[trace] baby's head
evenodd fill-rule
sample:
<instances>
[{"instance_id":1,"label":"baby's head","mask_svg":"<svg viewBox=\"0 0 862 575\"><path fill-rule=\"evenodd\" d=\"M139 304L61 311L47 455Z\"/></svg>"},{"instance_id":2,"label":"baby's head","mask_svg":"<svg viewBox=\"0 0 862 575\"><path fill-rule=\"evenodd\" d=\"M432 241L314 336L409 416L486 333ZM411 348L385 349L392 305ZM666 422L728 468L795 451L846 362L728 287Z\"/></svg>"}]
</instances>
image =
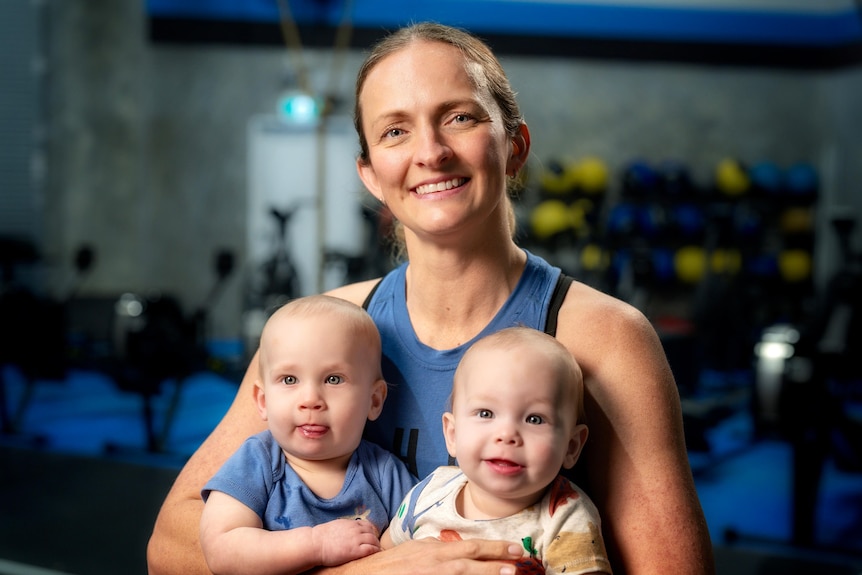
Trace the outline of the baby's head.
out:
<instances>
[{"instance_id":1,"label":"baby's head","mask_svg":"<svg viewBox=\"0 0 862 575\"><path fill-rule=\"evenodd\" d=\"M361 351L362 363L367 363L374 371L376 377L380 378L381 339L374 321L364 309L346 300L325 295L312 295L292 300L277 309L270 317L263 328L260 339L259 377L263 381L268 361L282 353L277 347L286 337L306 339L317 335L317 331L304 334L295 327L309 320L316 327L326 325L330 320L337 325L337 329L352 335L351 344ZM332 335L321 328L320 338L316 343L325 343L328 337Z\"/></svg>"},{"instance_id":2,"label":"baby's head","mask_svg":"<svg viewBox=\"0 0 862 575\"><path fill-rule=\"evenodd\" d=\"M536 501L562 468L571 468L576 463L587 436L587 427L581 422L583 409L583 378L581 370L569 351L554 338L538 330L518 327L503 330L480 340L465 353L454 375L451 412L443 415L443 424L447 447L473 486L495 500L495 505L508 506L513 512Z\"/></svg>"},{"instance_id":3,"label":"baby's head","mask_svg":"<svg viewBox=\"0 0 862 575\"><path fill-rule=\"evenodd\" d=\"M508 364L516 362L526 355L527 361L538 361L541 357L546 363L547 373L551 374L559 399L560 406L568 413L575 414L576 418L570 423L573 426L584 421L584 387L582 370L568 349L555 338L535 329L523 327L512 327L497 332L483 338L474 344L464 355L455 373L450 403L454 402L459 387L463 388L482 376L481 371L494 356ZM522 386L525 391L530 390L530 380L517 380L513 379L507 382L514 386Z\"/></svg>"},{"instance_id":4,"label":"baby's head","mask_svg":"<svg viewBox=\"0 0 862 575\"><path fill-rule=\"evenodd\" d=\"M306 460L327 460L348 456L359 445L366 420L378 418L388 390L381 374L381 343L379 333L373 321L365 310L347 301L323 295L315 295L294 300L277 310L267 322L261 335L259 355L259 377L254 391L259 411L273 435L288 456Z\"/></svg>"}]
</instances>

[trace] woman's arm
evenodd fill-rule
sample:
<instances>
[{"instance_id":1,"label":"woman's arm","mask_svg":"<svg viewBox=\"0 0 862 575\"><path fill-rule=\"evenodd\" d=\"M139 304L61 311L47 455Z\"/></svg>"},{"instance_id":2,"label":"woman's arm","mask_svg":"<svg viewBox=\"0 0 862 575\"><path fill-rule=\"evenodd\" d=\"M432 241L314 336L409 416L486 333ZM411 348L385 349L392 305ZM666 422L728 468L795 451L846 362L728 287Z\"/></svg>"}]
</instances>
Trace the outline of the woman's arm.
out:
<instances>
[{"instance_id":1,"label":"woman's arm","mask_svg":"<svg viewBox=\"0 0 862 575\"><path fill-rule=\"evenodd\" d=\"M231 407L218 425L184 466L167 496L158 515L147 551L147 558L150 575L174 574L193 575L206 575L210 573L204 560L199 540L201 516L204 506L200 493L202 488L234 451L250 436L265 429L265 425L255 407L252 394L258 364L256 354L251 362Z\"/></svg>"},{"instance_id":2,"label":"woman's arm","mask_svg":"<svg viewBox=\"0 0 862 575\"><path fill-rule=\"evenodd\" d=\"M320 575L380 575L384 574L401 575L407 573L414 575L516 575L516 569L513 563L504 563L504 561L515 561L523 556L523 548L519 543L474 539L451 542L442 542L433 538L406 541L394 547L338 567L317 569L311 572Z\"/></svg>"},{"instance_id":3,"label":"woman's arm","mask_svg":"<svg viewBox=\"0 0 862 575\"><path fill-rule=\"evenodd\" d=\"M635 308L575 282L560 313L558 337L572 351L584 370L586 385L586 408L590 437L579 465L585 467L588 484L584 486L597 505L601 514L611 563L616 574L678 573L703 575L714 573L714 562L709 534L690 471L684 440L679 395L659 338L648 320Z\"/></svg>"}]
</instances>

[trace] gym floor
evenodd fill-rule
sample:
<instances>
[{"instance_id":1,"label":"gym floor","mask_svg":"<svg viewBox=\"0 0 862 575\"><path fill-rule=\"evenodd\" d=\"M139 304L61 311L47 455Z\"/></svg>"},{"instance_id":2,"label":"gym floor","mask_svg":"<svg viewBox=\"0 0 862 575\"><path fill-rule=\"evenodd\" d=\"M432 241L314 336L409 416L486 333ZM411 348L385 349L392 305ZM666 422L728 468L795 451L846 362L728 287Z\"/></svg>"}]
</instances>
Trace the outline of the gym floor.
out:
<instances>
[{"instance_id":1,"label":"gym floor","mask_svg":"<svg viewBox=\"0 0 862 575\"><path fill-rule=\"evenodd\" d=\"M98 373L74 370L61 382L39 382L15 422L17 430L0 436L0 575L85 575L146 574L145 545L159 506L181 465L228 408L236 390L235 380L211 374L196 374L179 387L168 381L151 403L160 453L149 451L140 395L118 390L110 378ZM753 441L748 413L741 407L707 431L711 450L690 454L696 482L716 549L718 575L862 575L862 474L841 471L828 460L817 501L814 545L801 549L790 544L792 519L792 453L790 445L778 439ZM9 414L14 417L23 397L24 383L14 370L3 370L3 391Z\"/></svg>"}]
</instances>

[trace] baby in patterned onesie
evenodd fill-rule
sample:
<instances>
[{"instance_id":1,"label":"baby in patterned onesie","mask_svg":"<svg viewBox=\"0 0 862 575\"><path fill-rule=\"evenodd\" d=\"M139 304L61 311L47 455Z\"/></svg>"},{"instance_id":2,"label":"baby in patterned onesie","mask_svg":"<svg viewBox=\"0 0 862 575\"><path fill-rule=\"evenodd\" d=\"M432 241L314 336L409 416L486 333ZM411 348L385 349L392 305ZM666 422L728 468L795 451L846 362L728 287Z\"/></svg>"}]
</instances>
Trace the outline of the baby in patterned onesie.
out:
<instances>
[{"instance_id":1,"label":"baby in patterned onesie","mask_svg":"<svg viewBox=\"0 0 862 575\"><path fill-rule=\"evenodd\" d=\"M558 574L611 573L596 507L582 490L559 474L562 468L574 467L589 433L583 421L583 375L571 353L554 338L530 327L508 328L480 340L466 352L454 375L450 412L443 414L443 429L448 450L460 467L439 467L408 493L380 543L384 549L411 539L433 537L443 540L478 538L522 541L525 556L516 563L520 575L539 573Z\"/></svg>"}]
</instances>

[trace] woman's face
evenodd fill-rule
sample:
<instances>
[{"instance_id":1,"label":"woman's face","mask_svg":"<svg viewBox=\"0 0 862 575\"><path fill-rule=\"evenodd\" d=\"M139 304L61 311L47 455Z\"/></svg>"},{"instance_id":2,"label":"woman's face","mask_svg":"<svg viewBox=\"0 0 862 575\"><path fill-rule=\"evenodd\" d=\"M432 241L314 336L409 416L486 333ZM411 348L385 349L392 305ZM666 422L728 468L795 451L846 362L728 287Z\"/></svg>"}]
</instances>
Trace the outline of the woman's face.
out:
<instances>
[{"instance_id":1,"label":"woman's face","mask_svg":"<svg viewBox=\"0 0 862 575\"><path fill-rule=\"evenodd\" d=\"M512 141L505 132L499 109L487 89L477 87L459 50L445 43L418 41L380 61L367 77L361 92L362 126L369 145L369 162L358 164L359 174L369 191L384 203L404 225L409 236L458 239L467 231L484 234L481 222L505 222L506 172L513 172ZM487 219L494 212L500 219Z\"/></svg>"}]
</instances>

